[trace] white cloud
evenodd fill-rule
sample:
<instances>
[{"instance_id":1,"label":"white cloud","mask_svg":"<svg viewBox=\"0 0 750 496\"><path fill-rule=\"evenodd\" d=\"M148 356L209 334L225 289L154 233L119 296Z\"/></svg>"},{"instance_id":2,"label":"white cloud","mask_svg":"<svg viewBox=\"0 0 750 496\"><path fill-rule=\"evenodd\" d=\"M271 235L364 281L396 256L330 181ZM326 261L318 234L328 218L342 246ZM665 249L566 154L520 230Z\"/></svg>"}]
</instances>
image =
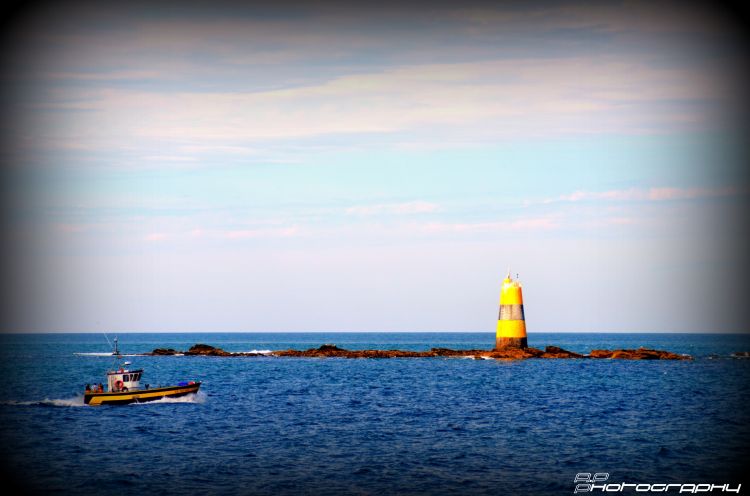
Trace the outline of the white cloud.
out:
<instances>
[{"instance_id":1,"label":"white cloud","mask_svg":"<svg viewBox=\"0 0 750 496\"><path fill-rule=\"evenodd\" d=\"M663 132L706 125L711 116L701 107L660 105L664 101L720 100L725 93L717 76L688 68L651 66L641 60L614 57L506 60L398 67L366 74L343 75L326 82L282 90L247 92L153 92L124 88L67 88L57 90L51 100L37 102L36 109L87 110L57 117L52 113L37 128L47 131L43 141L54 148L66 143L108 149L162 145L164 157L177 157L185 147L236 153L254 153L273 140L311 138L332 135L389 133L402 139L416 134L427 140L442 128L449 139L497 140L523 136L546 136L616 132L620 133Z\"/></svg>"}]
</instances>

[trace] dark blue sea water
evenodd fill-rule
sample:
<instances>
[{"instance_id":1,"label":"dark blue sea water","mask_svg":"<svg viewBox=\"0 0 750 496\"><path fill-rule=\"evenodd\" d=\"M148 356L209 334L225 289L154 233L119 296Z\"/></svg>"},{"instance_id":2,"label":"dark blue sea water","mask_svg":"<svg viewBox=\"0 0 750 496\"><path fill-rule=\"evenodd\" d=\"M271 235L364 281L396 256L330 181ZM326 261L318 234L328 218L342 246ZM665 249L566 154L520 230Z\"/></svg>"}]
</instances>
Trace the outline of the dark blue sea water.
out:
<instances>
[{"instance_id":1,"label":"dark blue sea water","mask_svg":"<svg viewBox=\"0 0 750 496\"><path fill-rule=\"evenodd\" d=\"M107 342L101 334L0 335L0 429L5 487L27 493L96 495L203 494L572 494L576 472L608 472L612 481L645 482L737 482L747 464L750 441L750 359L731 359L731 352L750 351L750 337L741 335L651 334L536 334L529 335L530 346L555 345L581 353L596 348L651 347L692 354L695 361L531 360L512 362L445 358L369 360L279 358L132 357L133 366L145 368L144 382L164 385L187 379L204 381L200 395L189 400L114 407L82 407L83 384L102 381L112 357L79 354L108 352ZM124 353L143 353L159 346L186 349L198 342L236 351L316 347L327 342L351 349L492 348L494 335L486 333L205 333L197 334L120 334L120 346Z\"/></svg>"}]
</instances>

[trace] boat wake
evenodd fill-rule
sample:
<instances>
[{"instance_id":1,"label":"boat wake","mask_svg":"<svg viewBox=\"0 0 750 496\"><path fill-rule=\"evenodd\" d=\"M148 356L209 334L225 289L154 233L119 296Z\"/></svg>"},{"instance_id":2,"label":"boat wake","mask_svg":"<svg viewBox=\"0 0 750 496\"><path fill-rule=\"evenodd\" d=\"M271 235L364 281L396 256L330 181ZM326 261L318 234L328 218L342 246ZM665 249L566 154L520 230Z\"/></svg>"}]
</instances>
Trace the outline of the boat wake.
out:
<instances>
[{"instance_id":1,"label":"boat wake","mask_svg":"<svg viewBox=\"0 0 750 496\"><path fill-rule=\"evenodd\" d=\"M175 398L165 397L158 400L141 403L132 403L129 405L150 405L168 403L189 403L202 404L206 402L207 396L202 392L200 391L195 394L191 394L184 396Z\"/></svg>"},{"instance_id":2,"label":"boat wake","mask_svg":"<svg viewBox=\"0 0 750 496\"><path fill-rule=\"evenodd\" d=\"M57 407L81 407L85 406L83 396L75 396L70 398L56 399L45 398L44 400L28 401L18 401L14 400L0 401L0 405L15 406L34 406ZM130 405L147 405L165 403L190 403L201 404L205 403L207 398L205 393L199 391L198 393L176 398L170 398L166 397L159 400L143 403L133 403Z\"/></svg>"},{"instance_id":3,"label":"boat wake","mask_svg":"<svg viewBox=\"0 0 750 496\"><path fill-rule=\"evenodd\" d=\"M0 405L23 406L41 406L64 407L80 407L85 406L83 396L75 396L71 398L61 399L51 399L47 398L40 401L16 401L12 400L0 402Z\"/></svg>"},{"instance_id":4,"label":"boat wake","mask_svg":"<svg viewBox=\"0 0 750 496\"><path fill-rule=\"evenodd\" d=\"M77 352L73 355L80 356L87 356L106 357L110 357L114 356L113 353L109 352ZM119 356L127 356L131 357L138 356L140 355L134 354L122 354Z\"/></svg>"}]
</instances>

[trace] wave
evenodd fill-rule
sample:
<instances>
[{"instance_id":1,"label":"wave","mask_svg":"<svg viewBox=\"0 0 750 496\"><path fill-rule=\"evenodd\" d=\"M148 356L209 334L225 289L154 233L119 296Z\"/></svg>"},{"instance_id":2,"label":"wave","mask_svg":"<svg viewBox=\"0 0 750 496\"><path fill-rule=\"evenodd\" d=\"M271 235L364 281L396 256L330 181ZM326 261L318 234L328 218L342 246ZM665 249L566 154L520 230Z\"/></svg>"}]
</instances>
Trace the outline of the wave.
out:
<instances>
[{"instance_id":1,"label":"wave","mask_svg":"<svg viewBox=\"0 0 750 496\"><path fill-rule=\"evenodd\" d=\"M164 403L189 403L202 404L206 402L207 397L205 393L200 391L197 393L175 398L171 398L165 397L158 400L148 402L140 403L133 403L130 405L150 405Z\"/></svg>"},{"instance_id":2,"label":"wave","mask_svg":"<svg viewBox=\"0 0 750 496\"><path fill-rule=\"evenodd\" d=\"M89 353L77 352L72 354L79 356L112 356L110 357L116 356L110 352L111 353L101 353L97 352ZM121 353L120 356L143 356L136 353Z\"/></svg>"},{"instance_id":3,"label":"wave","mask_svg":"<svg viewBox=\"0 0 750 496\"><path fill-rule=\"evenodd\" d=\"M0 405L23 406L43 406L66 407L78 407L85 406L83 396L75 396L71 398L55 399L44 398L44 400L30 401L17 401L11 400L5 401L1 401Z\"/></svg>"},{"instance_id":4,"label":"wave","mask_svg":"<svg viewBox=\"0 0 750 496\"><path fill-rule=\"evenodd\" d=\"M256 354L269 355L273 353L273 350L268 349L260 350L254 349L249 351L243 352L242 353Z\"/></svg>"},{"instance_id":5,"label":"wave","mask_svg":"<svg viewBox=\"0 0 750 496\"><path fill-rule=\"evenodd\" d=\"M0 401L0 405L15 406L35 406L58 407L81 407L86 406L84 402L83 396L75 396L70 398L52 399L46 398L43 400L21 401L14 400ZM164 398L155 401L140 403L133 403L130 405L147 405L163 403L189 403L202 404L206 402L207 397L205 393L199 391L198 393L176 398Z\"/></svg>"},{"instance_id":6,"label":"wave","mask_svg":"<svg viewBox=\"0 0 750 496\"><path fill-rule=\"evenodd\" d=\"M108 357L114 357L113 353L109 352L77 352L73 355L80 356L87 356ZM127 357L142 356L137 354L121 354L120 356Z\"/></svg>"}]
</instances>

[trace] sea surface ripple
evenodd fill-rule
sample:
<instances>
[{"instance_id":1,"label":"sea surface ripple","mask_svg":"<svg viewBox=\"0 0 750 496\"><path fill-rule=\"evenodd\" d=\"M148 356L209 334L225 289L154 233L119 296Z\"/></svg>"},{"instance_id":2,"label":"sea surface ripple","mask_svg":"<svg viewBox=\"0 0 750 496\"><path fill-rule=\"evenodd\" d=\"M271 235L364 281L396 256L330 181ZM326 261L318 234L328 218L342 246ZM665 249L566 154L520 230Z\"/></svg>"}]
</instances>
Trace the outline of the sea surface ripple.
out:
<instances>
[{"instance_id":1,"label":"sea surface ripple","mask_svg":"<svg viewBox=\"0 0 750 496\"><path fill-rule=\"evenodd\" d=\"M86 382L101 382L112 358L95 354L108 350L102 334L0 335L0 438L3 448L4 481L19 494L260 494L572 494L576 472L609 472L611 480L633 482L731 482L741 479L750 444L750 414L745 402L750 392L750 359L731 358L731 352L750 351L750 337L738 335L684 334L538 334L530 335L530 346L555 345L581 353L596 348L633 348L641 345L694 355L694 361L532 360L509 362L442 358L369 360L281 358L135 357L127 359L145 369L143 381L155 386L188 379L204 381L199 395L193 398L121 407L83 407L81 392ZM141 353L160 347L183 349L200 342L236 351L316 347L326 342L350 349L492 348L492 333L197 333L193 334L122 334L119 342L124 352Z\"/></svg>"}]
</instances>

